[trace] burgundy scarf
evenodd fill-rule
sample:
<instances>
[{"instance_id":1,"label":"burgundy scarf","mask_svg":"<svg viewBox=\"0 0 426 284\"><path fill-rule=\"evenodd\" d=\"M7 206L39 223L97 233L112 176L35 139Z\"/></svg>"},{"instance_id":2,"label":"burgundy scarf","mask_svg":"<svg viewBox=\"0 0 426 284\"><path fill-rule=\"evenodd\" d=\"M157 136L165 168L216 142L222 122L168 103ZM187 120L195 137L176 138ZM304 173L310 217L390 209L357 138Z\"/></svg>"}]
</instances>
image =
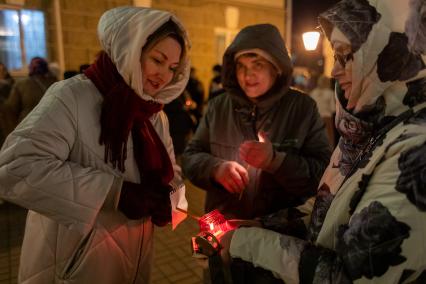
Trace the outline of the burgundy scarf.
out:
<instances>
[{"instance_id":1,"label":"burgundy scarf","mask_svg":"<svg viewBox=\"0 0 426 284\"><path fill-rule=\"evenodd\" d=\"M95 85L103 96L104 100L102 105L101 120L101 131L99 143L105 145L105 152L104 156L105 162L111 162L113 166L123 172L125 171L125 164L127 149L127 141L131 130L134 147L134 155L139 171L142 180L151 184L158 184L167 185L172 179L174 174L172 164L166 148L149 120L152 115L158 112L163 108L162 104L146 101L142 99L127 85L106 53L102 51L94 62L84 73Z\"/></svg>"}]
</instances>

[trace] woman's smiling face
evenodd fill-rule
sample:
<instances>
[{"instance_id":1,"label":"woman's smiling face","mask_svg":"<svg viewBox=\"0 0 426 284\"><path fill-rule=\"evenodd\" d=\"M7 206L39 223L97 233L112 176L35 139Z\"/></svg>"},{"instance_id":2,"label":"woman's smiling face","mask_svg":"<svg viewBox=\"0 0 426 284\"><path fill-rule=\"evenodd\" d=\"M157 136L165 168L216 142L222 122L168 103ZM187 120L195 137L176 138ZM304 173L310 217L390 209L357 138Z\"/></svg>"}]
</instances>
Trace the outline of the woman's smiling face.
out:
<instances>
[{"instance_id":1,"label":"woman's smiling face","mask_svg":"<svg viewBox=\"0 0 426 284\"><path fill-rule=\"evenodd\" d=\"M166 37L158 42L150 49L142 54L141 61L142 75L143 89L145 94L153 97L162 89L171 82L179 65L182 49L179 43L171 37Z\"/></svg>"}]
</instances>

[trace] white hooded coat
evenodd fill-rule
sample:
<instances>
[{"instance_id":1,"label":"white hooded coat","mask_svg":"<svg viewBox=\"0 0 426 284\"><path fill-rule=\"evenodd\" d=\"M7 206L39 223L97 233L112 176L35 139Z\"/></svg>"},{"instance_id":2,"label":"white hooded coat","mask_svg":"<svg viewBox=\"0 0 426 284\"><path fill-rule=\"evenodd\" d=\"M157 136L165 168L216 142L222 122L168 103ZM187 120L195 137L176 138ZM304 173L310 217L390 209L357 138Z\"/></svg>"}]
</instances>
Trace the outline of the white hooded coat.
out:
<instances>
[{"instance_id":1,"label":"white hooded coat","mask_svg":"<svg viewBox=\"0 0 426 284\"><path fill-rule=\"evenodd\" d=\"M133 154L132 138L128 140L127 149L126 171L122 173L104 162L104 146L99 144L101 108L103 97L92 82L84 75L80 75L57 83L49 88L39 104L8 137L0 153L0 197L29 209L20 263L19 283L149 283L152 254L153 225L148 217L138 220L129 220L117 208L123 180L140 183L139 172ZM140 62L141 51L148 36L171 18L180 28L185 30L176 17L168 12L132 7L121 7L107 11L99 21L98 32L102 47L108 54L127 84L142 98L168 104L184 90L189 74L189 60L185 59L183 73L177 80L160 91L155 98L143 94L142 73ZM185 190L180 175L180 169L176 164L166 116L162 111L153 115L150 120L169 153L176 174L171 184L176 190L171 196L172 206L186 208ZM173 225L183 219L177 212L173 212ZM185 33L185 41L190 47Z\"/></svg>"}]
</instances>

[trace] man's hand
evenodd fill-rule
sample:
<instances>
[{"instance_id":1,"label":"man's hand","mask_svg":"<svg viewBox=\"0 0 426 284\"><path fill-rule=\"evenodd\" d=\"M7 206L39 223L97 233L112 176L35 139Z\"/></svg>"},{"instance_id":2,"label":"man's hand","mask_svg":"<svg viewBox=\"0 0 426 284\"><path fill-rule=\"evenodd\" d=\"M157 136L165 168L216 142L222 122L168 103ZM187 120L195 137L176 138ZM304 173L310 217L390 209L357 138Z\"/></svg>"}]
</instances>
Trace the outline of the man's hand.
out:
<instances>
[{"instance_id":1,"label":"man's hand","mask_svg":"<svg viewBox=\"0 0 426 284\"><path fill-rule=\"evenodd\" d=\"M226 161L215 168L213 172L213 176L214 180L221 184L223 187L231 193L238 193L245 189L248 185L249 179L248 173L246 169L238 163L234 161Z\"/></svg>"},{"instance_id":2,"label":"man's hand","mask_svg":"<svg viewBox=\"0 0 426 284\"><path fill-rule=\"evenodd\" d=\"M239 150L240 158L251 166L262 169L266 168L270 165L272 161L274 156L274 152L272 144L265 132L261 131L258 133L259 141L246 141L241 144Z\"/></svg>"}]
</instances>

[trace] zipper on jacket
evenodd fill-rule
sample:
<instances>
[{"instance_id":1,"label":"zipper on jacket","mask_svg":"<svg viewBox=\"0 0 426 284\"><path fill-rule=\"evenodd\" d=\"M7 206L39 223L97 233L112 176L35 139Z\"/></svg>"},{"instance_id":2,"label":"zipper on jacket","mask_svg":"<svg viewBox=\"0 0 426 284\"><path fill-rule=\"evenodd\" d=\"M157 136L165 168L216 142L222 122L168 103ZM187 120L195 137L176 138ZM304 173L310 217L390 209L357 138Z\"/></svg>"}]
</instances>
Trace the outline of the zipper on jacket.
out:
<instances>
[{"instance_id":1,"label":"zipper on jacket","mask_svg":"<svg viewBox=\"0 0 426 284\"><path fill-rule=\"evenodd\" d=\"M255 206L255 202L259 186L259 173L260 173L259 169L251 168L254 173L253 191L252 196L250 199L252 204L252 208L256 208ZM254 103L250 112L250 117L253 134L254 136L256 141L258 141L258 136L256 124L257 120L257 105L255 104Z\"/></svg>"},{"instance_id":2,"label":"zipper on jacket","mask_svg":"<svg viewBox=\"0 0 426 284\"><path fill-rule=\"evenodd\" d=\"M257 106L254 104L250 112L250 117L252 125L252 129L254 134L254 138L255 136L257 141L258 139L257 135L256 122L257 110Z\"/></svg>"}]
</instances>

